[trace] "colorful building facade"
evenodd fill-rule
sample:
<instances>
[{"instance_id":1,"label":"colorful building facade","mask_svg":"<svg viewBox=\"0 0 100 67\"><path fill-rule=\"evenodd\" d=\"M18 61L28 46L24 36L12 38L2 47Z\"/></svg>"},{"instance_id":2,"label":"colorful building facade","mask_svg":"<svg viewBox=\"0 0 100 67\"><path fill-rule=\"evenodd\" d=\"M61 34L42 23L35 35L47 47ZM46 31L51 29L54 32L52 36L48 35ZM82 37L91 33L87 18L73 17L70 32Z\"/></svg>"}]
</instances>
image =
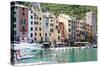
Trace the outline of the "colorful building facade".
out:
<instances>
[{"instance_id":1,"label":"colorful building facade","mask_svg":"<svg viewBox=\"0 0 100 67\"><path fill-rule=\"evenodd\" d=\"M11 9L11 33L12 37L11 35L11 41L18 41L23 42L27 42L28 35L27 37L28 33L28 8L25 6L20 5L16 4L16 2L12 4Z\"/></svg>"},{"instance_id":2,"label":"colorful building facade","mask_svg":"<svg viewBox=\"0 0 100 67\"><path fill-rule=\"evenodd\" d=\"M19 5L15 3L11 7L11 32L12 30L11 35L12 35L11 37L12 41L25 42L32 42L30 43L39 42L62 42L69 41L76 42L81 41L85 39L87 34L90 33L92 33L92 35L95 39L97 33L96 24L97 21L95 20L97 19L95 14L92 12L87 12L86 15L86 20L78 20L75 18L64 14L60 14L57 16L56 17L53 13L49 12L42 12L38 10L34 9L34 7L28 7L21 5Z\"/></svg>"}]
</instances>

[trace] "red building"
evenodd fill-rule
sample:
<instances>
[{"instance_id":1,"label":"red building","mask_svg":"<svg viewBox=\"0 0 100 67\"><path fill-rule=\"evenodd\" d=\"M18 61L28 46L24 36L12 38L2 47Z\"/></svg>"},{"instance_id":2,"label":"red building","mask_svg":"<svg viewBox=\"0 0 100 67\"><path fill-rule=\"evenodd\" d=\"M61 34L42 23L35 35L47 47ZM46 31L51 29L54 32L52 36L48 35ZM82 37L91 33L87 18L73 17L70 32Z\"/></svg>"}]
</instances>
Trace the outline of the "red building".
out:
<instances>
[{"instance_id":1,"label":"red building","mask_svg":"<svg viewBox=\"0 0 100 67\"><path fill-rule=\"evenodd\" d=\"M23 42L27 42L28 36L28 8L26 7L19 7L19 33L20 41Z\"/></svg>"}]
</instances>

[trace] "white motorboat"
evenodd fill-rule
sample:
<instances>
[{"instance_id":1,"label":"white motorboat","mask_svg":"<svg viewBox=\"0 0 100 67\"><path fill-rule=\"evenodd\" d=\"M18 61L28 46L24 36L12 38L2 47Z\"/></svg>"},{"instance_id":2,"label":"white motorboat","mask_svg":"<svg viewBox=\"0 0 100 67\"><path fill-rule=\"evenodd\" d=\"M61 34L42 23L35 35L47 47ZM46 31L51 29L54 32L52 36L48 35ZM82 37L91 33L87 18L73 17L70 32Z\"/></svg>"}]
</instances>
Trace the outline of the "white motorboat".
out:
<instances>
[{"instance_id":1,"label":"white motorboat","mask_svg":"<svg viewBox=\"0 0 100 67\"><path fill-rule=\"evenodd\" d=\"M12 45L15 47L12 49L16 50L16 58L19 59L24 59L28 58L35 57L37 53L41 50L41 44L35 43L30 44L26 43L19 43L21 44L16 44Z\"/></svg>"}]
</instances>

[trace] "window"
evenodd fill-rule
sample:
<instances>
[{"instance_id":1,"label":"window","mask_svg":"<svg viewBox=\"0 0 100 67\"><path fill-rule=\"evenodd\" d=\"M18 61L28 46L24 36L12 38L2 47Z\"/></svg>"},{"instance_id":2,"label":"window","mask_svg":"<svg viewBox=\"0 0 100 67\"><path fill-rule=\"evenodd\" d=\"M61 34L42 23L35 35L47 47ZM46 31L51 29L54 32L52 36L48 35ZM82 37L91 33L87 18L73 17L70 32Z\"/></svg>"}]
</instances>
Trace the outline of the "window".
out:
<instances>
[{"instance_id":1,"label":"window","mask_svg":"<svg viewBox=\"0 0 100 67\"><path fill-rule=\"evenodd\" d=\"M26 23L26 19L24 19L24 24L23 22L24 26Z\"/></svg>"},{"instance_id":2,"label":"window","mask_svg":"<svg viewBox=\"0 0 100 67\"><path fill-rule=\"evenodd\" d=\"M60 36L58 36L58 39L60 39Z\"/></svg>"},{"instance_id":3,"label":"window","mask_svg":"<svg viewBox=\"0 0 100 67\"><path fill-rule=\"evenodd\" d=\"M67 21L70 23L70 20Z\"/></svg>"},{"instance_id":4,"label":"window","mask_svg":"<svg viewBox=\"0 0 100 67\"><path fill-rule=\"evenodd\" d=\"M38 21L37 24L38 26Z\"/></svg>"},{"instance_id":5,"label":"window","mask_svg":"<svg viewBox=\"0 0 100 67\"><path fill-rule=\"evenodd\" d=\"M41 16L40 19L41 21Z\"/></svg>"},{"instance_id":6,"label":"window","mask_svg":"<svg viewBox=\"0 0 100 67\"><path fill-rule=\"evenodd\" d=\"M31 25L33 25L33 21L31 21Z\"/></svg>"},{"instance_id":7,"label":"window","mask_svg":"<svg viewBox=\"0 0 100 67\"><path fill-rule=\"evenodd\" d=\"M36 42L36 37L34 39Z\"/></svg>"},{"instance_id":8,"label":"window","mask_svg":"<svg viewBox=\"0 0 100 67\"><path fill-rule=\"evenodd\" d=\"M33 19L33 16L31 14L31 19Z\"/></svg>"},{"instance_id":9,"label":"window","mask_svg":"<svg viewBox=\"0 0 100 67\"><path fill-rule=\"evenodd\" d=\"M53 20L50 21L53 22Z\"/></svg>"},{"instance_id":10,"label":"window","mask_svg":"<svg viewBox=\"0 0 100 67\"><path fill-rule=\"evenodd\" d=\"M11 11L13 11L15 7L13 7L15 6L11 7Z\"/></svg>"},{"instance_id":11,"label":"window","mask_svg":"<svg viewBox=\"0 0 100 67\"><path fill-rule=\"evenodd\" d=\"M38 35L41 36L41 33Z\"/></svg>"},{"instance_id":12,"label":"window","mask_svg":"<svg viewBox=\"0 0 100 67\"><path fill-rule=\"evenodd\" d=\"M46 26L48 26L48 23L46 23Z\"/></svg>"},{"instance_id":13,"label":"window","mask_svg":"<svg viewBox=\"0 0 100 67\"><path fill-rule=\"evenodd\" d=\"M23 32L22 34L24 35L26 33Z\"/></svg>"},{"instance_id":14,"label":"window","mask_svg":"<svg viewBox=\"0 0 100 67\"><path fill-rule=\"evenodd\" d=\"M26 19L22 19L21 21L22 25L25 25L26 23Z\"/></svg>"},{"instance_id":15,"label":"window","mask_svg":"<svg viewBox=\"0 0 100 67\"><path fill-rule=\"evenodd\" d=\"M79 35L80 34L77 34L77 38Z\"/></svg>"},{"instance_id":16,"label":"window","mask_svg":"<svg viewBox=\"0 0 100 67\"><path fill-rule=\"evenodd\" d=\"M60 31L57 32L60 33Z\"/></svg>"},{"instance_id":17,"label":"window","mask_svg":"<svg viewBox=\"0 0 100 67\"><path fill-rule=\"evenodd\" d=\"M43 41L43 37L41 37L41 41Z\"/></svg>"},{"instance_id":18,"label":"window","mask_svg":"<svg viewBox=\"0 0 100 67\"><path fill-rule=\"evenodd\" d=\"M74 30L74 26L72 26L72 30Z\"/></svg>"},{"instance_id":19,"label":"window","mask_svg":"<svg viewBox=\"0 0 100 67\"><path fill-rule=\"evenodd\" d=\"M16 12L13 12L13 14L16 14Z\"/></svg>"},{"instance_id":20,"label":"window","mask_svg":"<svg viewBox=\"0 0 100 67\"><path fill-rule=\"evenodd\" d=\"M33 37L33 33L29 34L32 36L30 37Z\"/></svg>"},{"instance_id":21,"label":"window","mask_svg":"<svg viewBox=\"0 0 100 67\"><path fill-rule=\"evenodd\" d=\"M16 17L14 17L13 20L13 22L16 22Z\"/></svg>"},{"instance_id":22,"label":"window","mask_svg":"<svg viewBox=\"0 0 100 67\"><path fill-rule=\"evenodd\" d=\"M14 31L14 35L16 35L16 31Z\"/></svg>"},{"instance_id":23,"label":"window","mask_svg":"<svg viewBox=\"0 0 100 67\"><path fill-rule=\"evenodd\" d=\"M35 37L37 34L38 33L35 33Z\"/></svg>"},{"instance_id":24,"label":"window","mask_svg":"<svg viewBox=\"0 0 100 67\"><path fill-rule=\"evenodd\" d=\"M69 32L71 32L71 29L69 27Z\"/></svg>"},{"instance_id":25,"label":"window","mask_svg":"<svg viewBox=\"0 0 100 67\"><path fill-rule=\"evenodd\" d=\"M47 36L47 33L45 33L45 36Z\"/></svg>"},{"instance_id":26,"label":"window","mask_svg":"<svg viewBox=\"0 0 100 67\"><path fill-rule=\"evenodd\" d=\"M11 5L16 5L15 4L15 2L11 2ZM13 7L14 7L15 6L13 6Z\"/></svg>"},{"instance_id":27,"label":"window","mask_svg":"<svg viewBox=\"0 0 100 67\"><path fill-rule=\"evenodd\" d=\"M23 11L23 17L25 15Z\"/></svg>"},{"instance_id":28,"label":"window","mask_svg":"<svg viewBox=\"0 0 100 67\"><path fill-rule=\"evenodd\" d=\"M32 9L31 12L32 13L33 13Z\"/></svg>"},{"instance_id":29,"label":"window","mask_svg":"<svg viewBox=\"0 0 100 67\"><path fill-rule=\"evenodd\" d=\"M74 23L75 25L75 21L73 21Z\"/></svg>"},{"instance_id":30,"label":"window","mask_svg":"<svg viewBox=\"0 0 100 67\"><path fill-rule=\"evenodd\" d=\"M30 41L33 43L33 40Z\"/></svg>"},{"instance_id":31,"label":"window","mask_svg":"<svg viewBox=\"0 0 100 67\"><path fill-rule=\"evenodd\" d=\"M36 22L33 23L38 25L38 22L34 21Z\"/></svg>"},{"instance_id":32,"label":"window","mask_svg":"<svg viewBox=\"0 0 100 67\"><path fill-rule=\"evenodd\" d=\"M24 8L21 9L24 11Z\"/></svg>"},{"instance_id":33,"label":"window","mask_svg":"<svg viewBox=\"0 0 100 67\"><path fill-rule=\"evenodd\" d=\"M53 27L53 24L51 24L49 25Z\"/></svg>"},{"instance_id":34,"label":"window","mask_svg":"<svg viewBox=\"0 0 100 67\"><path fill-rule=\"evenodd\" d=\"M13 27L16 28L16 24L14 24Z\"/></svg>"},{"instance_id":35,"label":"window","mask_svg":"<svg viewBox=\"0 0 100 67\"><path fill-rule=\"evenodd\" d=\"M34 21L34 25L35 24L38 22Z\"/></svg>"},{"instance_id":36,"label":"window","mask_svg":"<svg viewBox=\"0 0 100 67\"><path fill-rule=\"evenodd\" d=\"M25 26L22 26L22 31L25 31Z\"/></svg>"},{"instance_id":37,"label":"window","mask_svg":"<svg viewBox=\"0 0 100 67\"><path fill-rule=\"evenodd\" d=\"M36 19L36 17L33 18Z\"/></svg>"},{"instance_id":38,"label":"window","mask_svg":"<svg viewBox=\"0 0 100 67\"><path fill-rule=\"evenodd\" d=\"M37 31L37 27L36 26L35 31Z\"/></svg>"},{"instance_id":39,"label":"window","mask_svg":"<svg viewBox=\"0 0 100 67\"><path fill-rule=\"evenodd\" d=\"M21 21L22 25L25 25L26 23L26 19L22 19Z\"/></svg>"},{"instance_id":40,"label":"window","mask_svg":"<svg viewBox=\"0 0 100 67\"><path fill-rule=\"evenodd\" d=\"M53 32L53 29L50 29L50 32Z\"/></svg>"},{"instance_id":41,"label":"window","mask_svg":"<svg viewBox=\"0 0 100 67\"><path fill-rule=\"evenodd\" d=\"M45 41L47 41L47 38L45 38Z\"/></svg>"},{"instance_id":42,"label":"window","mask_svg":"<svg viewBox=\"0 0 100 67\"><path fill-rule=\"evenodd\" d=\"M74 24L74 21L72 21L72 24Z\"/></svg>"},{"instance_id":43,"label":"window","mask_svg":"<svg viewBox=\"0 0 100 67\"><path fill-rule=\"evenodd\" d=\"M56 26L56 29L58 29L58 26Z\"/></svg>"},{"instance_id":44,"label":"window","mask_svg":"<svg viewBox=\"0 0 100 67\"><path fill-rule=\"evenodd\" d=\"M31 31L33 31L33 27L31 27Z\"/></svg>"}]
</instances>

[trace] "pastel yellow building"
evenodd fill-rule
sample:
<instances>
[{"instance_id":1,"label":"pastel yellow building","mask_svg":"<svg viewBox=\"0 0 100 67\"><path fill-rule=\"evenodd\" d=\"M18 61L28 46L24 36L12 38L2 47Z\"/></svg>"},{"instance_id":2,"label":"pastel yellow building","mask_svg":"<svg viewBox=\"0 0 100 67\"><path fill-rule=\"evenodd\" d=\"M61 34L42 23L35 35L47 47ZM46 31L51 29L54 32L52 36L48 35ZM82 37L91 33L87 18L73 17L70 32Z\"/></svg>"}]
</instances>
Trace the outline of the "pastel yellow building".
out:
<instances>
[{"instance_id":1,"label":"pastel yellow building","mask_svg":"<svg viewBox=\"0 0 100 67\"><path fill-rule=\"evenodd\" d=\"M38 11L34 12L34 41L38 42L43 41L43 31L42 22L43 18L42 17L42 13L40 12L36 12Z\"/></svg>"}]
</instances>

